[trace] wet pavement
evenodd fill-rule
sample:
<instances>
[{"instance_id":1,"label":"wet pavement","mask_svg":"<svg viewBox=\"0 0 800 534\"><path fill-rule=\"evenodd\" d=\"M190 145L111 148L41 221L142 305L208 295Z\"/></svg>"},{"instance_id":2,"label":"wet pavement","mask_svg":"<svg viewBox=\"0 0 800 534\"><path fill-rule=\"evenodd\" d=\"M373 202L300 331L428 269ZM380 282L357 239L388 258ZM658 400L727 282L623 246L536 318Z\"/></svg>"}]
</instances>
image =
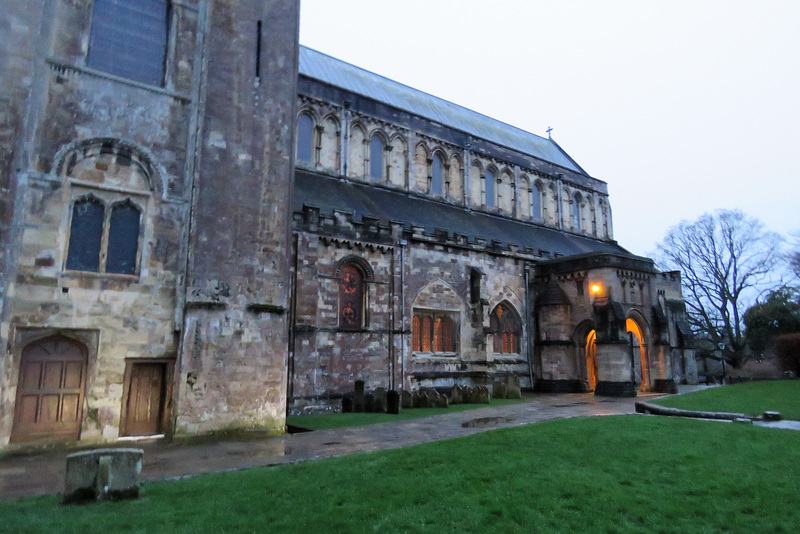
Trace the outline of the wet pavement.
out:
<instances>
[{"instance_id":1,"label":"wet pavement","mask_svg":"<svg viewBox=\"0 0 800 534\"><path fill-rule=\"evenodd\" d=\"M141 476L144 481L157 481L209 473L291 463L350 454L411 446L429 442L465 436L498 428L510 427L562 418L633 414L635 398L612 398L596 397L592 394L535 394L522 403L457 412L426 418L361 426L282 435L273 437L241 437L230 439L209 439L175 443L122 441L97 447L133 447L145 450ZM74 452L62 449L22 454L8 454L0 459L0 500L62 492L63 488L67 453ZM660 396L640 394L638 400Z\"/></svg>"}]
</instances>

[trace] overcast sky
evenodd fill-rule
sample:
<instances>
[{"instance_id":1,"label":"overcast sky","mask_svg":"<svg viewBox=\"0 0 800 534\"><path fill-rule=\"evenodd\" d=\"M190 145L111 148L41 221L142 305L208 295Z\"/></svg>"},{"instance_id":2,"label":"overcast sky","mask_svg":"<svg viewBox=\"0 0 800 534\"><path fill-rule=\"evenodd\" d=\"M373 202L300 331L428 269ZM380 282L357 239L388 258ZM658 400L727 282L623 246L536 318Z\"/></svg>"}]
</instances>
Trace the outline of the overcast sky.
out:
<instances>
[{"instance_id":1,"label":"overcast sky","mask_svg":"<svg viewBox=\"0 0 800 534\"><path fill-rule=\"evenodd\" d=\"M300 43L309 47L542 136L551 125L553 138L592 176L608 182L617 241L634 253L645 255L654 250L670 226L720 208L739 209L762 220L768 229L784 234L800 229L800 0L635 1L487 0L301 0Z\"/></svg>"}]
</instances>

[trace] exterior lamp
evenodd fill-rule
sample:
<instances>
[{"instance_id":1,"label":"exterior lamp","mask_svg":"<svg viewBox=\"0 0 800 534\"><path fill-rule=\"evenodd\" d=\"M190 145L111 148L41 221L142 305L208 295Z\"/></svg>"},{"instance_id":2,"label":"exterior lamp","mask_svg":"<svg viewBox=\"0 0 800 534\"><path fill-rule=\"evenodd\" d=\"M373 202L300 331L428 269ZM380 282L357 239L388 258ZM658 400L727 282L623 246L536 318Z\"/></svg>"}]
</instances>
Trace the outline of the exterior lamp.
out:
<instances>
[{"instance_id":1,"label":"exterior lamp","mask_svg":"<svg viewBox=\"0 0 800 534\"><path fill-rule=\"evenodd\" d=\"M599 285L595 284L591 286L591 289L592 293L597 294L600 292L601 288Z\"/></svg>"}]
</instances>

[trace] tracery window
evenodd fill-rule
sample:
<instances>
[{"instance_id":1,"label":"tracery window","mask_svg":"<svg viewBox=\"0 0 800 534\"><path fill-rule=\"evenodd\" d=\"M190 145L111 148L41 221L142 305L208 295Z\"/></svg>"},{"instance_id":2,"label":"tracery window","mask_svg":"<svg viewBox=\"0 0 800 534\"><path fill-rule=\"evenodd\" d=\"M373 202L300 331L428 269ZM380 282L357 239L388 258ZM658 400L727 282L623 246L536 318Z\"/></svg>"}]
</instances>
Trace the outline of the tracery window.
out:
<instances>
[{"instance_id":1,"label":"tracery window","mask_svg":"<svg viewBox=\"0 0 800 534\"><path fill-rule=\"evenodd\" d=\"M313 151L313 135L314 123L312 118L305 113L301 113L298 118L297 144L296 151L297 160L306 163L312 163Z\"/></svg>"},{"instance_id":2,"label":"tracery window","mask_svg":"<svg viewBox=\"0 0 800 534\"><path fill-rule=\"evenodd\" d=\"M493 336L493 345L495 353L520 354L520 342L522 331L521 325L518 317L515 311L505 303L502 303L495 308L490 317L491 328Z\"/></svg>"},{"instance_id":3,"label":"tracery window","mask_svg":"<svg viewBox=\"0 0 800 534\"><path fill-rule=\"evenodd\" d=\"M419 352L444 353L456 353L456 339L457 335L456 324L451 314L445 312L423 311L417 310L414 314L412 324L412 351Z\"/></svg>"},{"instance_id":4,"label":"tracery window","mask_svg":"<svg viewBox=\"0 0 800 534\"><path fill-rule=\"evenodd\" d=\"M67 270L133 275L137 273L139 250L141 215L141 209L129 199L114 203L108 211L102 201L90 194L75 201L73 205L66 265Z\"/></svg>"},{"instance_id":5,"label":"tracery window","mask_svg":"<svg viewBox=\"0 0 800 534\"><path fill-rule=\"evenodd\" d=\"M385 145L383 139L376 133L372 135L370 142L370 177L379 180L383 178L385 166L384 161Z\"/></svg>"},{"instance_id":6,"label":"tracery window","mask_svg":"<svg viewBox=\"0 0 800 534\"><path fill-rule=\"evenodd\" d=\"M170 2L163 0L138 0L134 2L127 0L94 0L92 13L91 30L87 60L87 65L102 71L128 79L152 85L163 86L170 17Z\"/></svg>"},{"instance_id":7,"label":"tracery window","mask_svg":"<svg viewBox=\"0 0 800 534\"><path fill-rule=\"evenodd\" d=\"M339 292L339 327L343 329L356 330L363 328L365 326L364 313L364 299L365 295L364 286L364 274L356 265L348 264L342 267L340 275Z\"/></svg>"}]
</instances>

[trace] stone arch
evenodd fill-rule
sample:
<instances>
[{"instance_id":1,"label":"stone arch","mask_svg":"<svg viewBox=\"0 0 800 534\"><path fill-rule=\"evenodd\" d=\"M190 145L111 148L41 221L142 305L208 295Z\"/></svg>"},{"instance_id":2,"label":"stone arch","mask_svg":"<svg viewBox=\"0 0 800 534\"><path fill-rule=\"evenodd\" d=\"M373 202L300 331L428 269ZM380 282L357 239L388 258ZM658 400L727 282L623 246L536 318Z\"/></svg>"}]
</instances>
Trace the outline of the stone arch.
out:
<instances>
[{"instance_id":1,"label":"stone arch","mask_svg":"<svg viewBox=\"0 0 800 534\"><path fill-rule=\"evenodd\" d=\"M651 337L648 323L644 316L637 310L633 310L626 316L626 330L628 337L628 351L631 358L632 376L640 391L648 391L652 389L653 381L651 374L650 355L650 343Z\"/></svg>"},{"instance_id":2,"label":"stone arch","mask_svg":"<svg viewBox=\"0 0 800 534\"><path fill-rule=\"evenodd\" d=\"M587 386L586 389L591 391L595 389L598 381L598 361L596 340L597 336L595 324L592 320L586 319L578 324L572 337L576 358L575 358L577 374Z\"/></svg>"},{"instance_id":3,"label":"stone arch","mask_svg":"<svg viewBox=\"0 0 800 534\"><path fill-rule=\"evenodd\" d=\"M390 139L391 153L389 159L389 183L394 186L401 187L405 187L406 183L407 153L407 148L408 144L403 135L395 134Z\"/></svg>"},{"instance_id":4,"label":"stone arch","mask_svg":"<svg viewBox=\"0 0 800 534\"><path fill-rule=\"evenodd\" d=\"M451 200L463 201L464 189L463 162L457 153L450 158L450 165L448 178L449 180L448 195Z\"/></svg>"},{"instance_id":5,"label":"stone arch","mask_svg":"<svg viewBox=\"0 0 800 534\"><path fill-rule=\"evenodd\" d=\"M579 190L575 190L571 192L570 199L571 210L570 213L570 225L573 230L579 231L583 230L584 217L583 196Z\"/></svg>"},{"instance_id":6,"label":"stone arch","mask_svg":"<svg viewBox=\"0 0 800 534\"><path fill-rule=\"evenodd\" d=\"M412 169L412 173L411 186L413 190L422 193L428 193L428 173L430 152L424 142L419 142L415 147Z\"/></svg>"},{"instance_id":7,"label":"stone arch","mask_svg":"<svg viewBox=\"0 0 800 534\"><path fill-rule=\"evenodd\" d=\"M367 139L366 134L366 130L360 122L353 122L350 129L350 136L348 162L348 176L355 177L363 177L365 174L365 154Z\"/></svg>"},{"instance_id":8,"label":"stone arch","mask_svg":"<svg viewBox=\"0 0 800 534\"><path fill-rule=\"evenodd\" d=\"M516 200L516 194L513 175L513 173L508 167L502 169L499 176L496 193L497 201L497 207L503 212L510 215L514 213L514 207Z\"/></svg>"},{"instance_id":9,"label":"stone arch","mask_svg":"<svg viewBox=\"0 0 800 534\"><path fill-rule=\"evenodd\" d=\"M329 114L323 119L320 143L320 164L322 168L333 172L338 173L340 166L341 136L341 125L339 119L333 114Z\"/></svg>"},{"instance_id":10,"label":"stone arch","mask_svg":"<svg viewBox=\"0 0 800 534\"><path fill-rule=\"evenodd\" d=\"M369 262L360 256L352 255L348 255L337 262L335 267L334 274L335 278L341 276L342 270L346 265L352 264L358 266L364 274L365 280L370 281L374 280L374 272Z\"/></svg>"},{"instance_id":11,"label":"stone arch","mask_svg":"<svg viewBox=\"0 0 800 534\"><path fill-rule=\"evenodd\" d=\"M441 279L437 279L428 283L417 293L412 304L413 307L420 307L428 309L438 309L456 311L463 311L464 302L451 285Z\"/></svg>"},{"instance_id":12,"label":"stone arch","mask_svg":"<svg viewBox=\"0 0 800 534\"><path fill-rule=\"evenodd\" d=\"M469 203L476 206L480 206L482 202L482 188L483 166L479 160L476 159L471 162L469 170L469 192L468 190Z\"/></svg>"},{"instance_id":13,"label":"stone arch","mask_svg":"<svg viewBox=\"0 0 800 534\"><path fill-rule=\"evenodd\" d=\"M545 190L544 185L540 179L536 179L532 182L531 189L531 217L535 220L544 220L544 209L545 207L544 202Z\"/></svg>"},{"instance_id":14,"label":"stone arch","mask_svg":"<svg viewBox=\"0 0 800 534\"><path fill-rule=\"evenodd\" d=\"M547 216L545 222L554 225L560 225L560 207L558 201L558 193L556 184L552 182L548 183L547 192L548 190L546 205Z\"/></svg>"},{"instance_id":15,"label":"stone arch","mask_svg":"<svg viewBox=\"0 0 800 534\"><path fill-rule=\"evenodd\" d=\"M64 179L71 178L99 184L105 183L109 186L163 195L167 188L164 182L166 175L149 152L144 148L126 140L111 138L90 138L73 142L63 147L55 154L53 168L56 175ZM98 162L103 162L107 169L102 171L97 169Z\"/></svg>"}]
</instances>

